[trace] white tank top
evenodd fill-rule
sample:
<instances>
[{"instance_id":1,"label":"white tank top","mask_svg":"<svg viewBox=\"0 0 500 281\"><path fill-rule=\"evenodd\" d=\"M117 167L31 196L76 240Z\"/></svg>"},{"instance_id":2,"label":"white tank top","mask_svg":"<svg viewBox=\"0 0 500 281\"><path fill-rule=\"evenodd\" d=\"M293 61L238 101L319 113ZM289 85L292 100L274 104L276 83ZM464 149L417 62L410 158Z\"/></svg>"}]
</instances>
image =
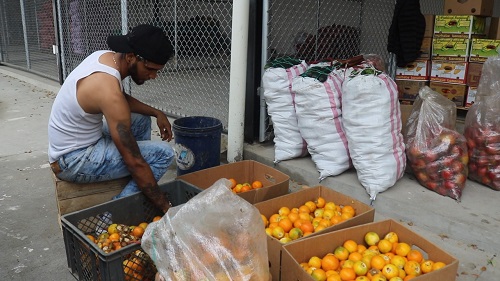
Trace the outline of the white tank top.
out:
<instances>
[{"instance_id":1,"label":"white tank top","mask_svg":"<svg viewBox=\"0 0 500 281\"><path fill-rule=\"evenodd\" d=\"M48 125L48 133L49 143L48 154L50 163L55 161L65 154L78 149L87 147L97 142L102 137L103 117L103 113L95 114L88 114L83 110L78 102L76 94L76 85L79 80L96 72L102 72L107 73L116 77L122 89L122 83L120 73L115 69L99 62L101 55L111 51L103 50L94 52L81 62L69 75L61 87L53 103Z\"/></svg>"}]
</instances>

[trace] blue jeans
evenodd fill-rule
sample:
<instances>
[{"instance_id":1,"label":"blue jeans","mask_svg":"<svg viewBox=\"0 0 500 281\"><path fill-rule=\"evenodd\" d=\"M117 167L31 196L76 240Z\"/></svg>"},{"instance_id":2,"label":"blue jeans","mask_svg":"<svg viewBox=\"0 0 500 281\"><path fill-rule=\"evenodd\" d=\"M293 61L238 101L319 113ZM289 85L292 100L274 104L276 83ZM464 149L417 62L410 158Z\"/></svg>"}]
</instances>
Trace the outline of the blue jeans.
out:
<instances>
[{"instance_id":1,"label":"blue jeans","mask_svg":"<svg viewBox=\"0 0 500 281\"><path fill-rule=\"evenodd\" d=\"M106 121L103 128L103 137L96 143L88 147L79 149L68 153L58 159L58 163L62 171L56 177L66 181L80 183L87 183L103 181L121 178L131 175L122 157L111 138ZM138 114L132 113L132 120L131 129L133 134L136 139L142 155L151 168L157 183L165 173L172 162L174 157L174 152L171 146L165 141L151 141L151 117ZM115 199L131 195L140 191L135 180L132 179L124 188L121 193L112 199Z\"/></svg>"}]
</instances>

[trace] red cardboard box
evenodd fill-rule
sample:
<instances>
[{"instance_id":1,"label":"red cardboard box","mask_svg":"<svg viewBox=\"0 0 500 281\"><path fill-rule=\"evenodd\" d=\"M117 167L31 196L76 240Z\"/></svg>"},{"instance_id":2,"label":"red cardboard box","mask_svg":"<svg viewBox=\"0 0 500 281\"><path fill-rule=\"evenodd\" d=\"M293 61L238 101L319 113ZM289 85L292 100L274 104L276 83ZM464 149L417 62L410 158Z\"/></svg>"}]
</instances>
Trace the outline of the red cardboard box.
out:
<instances>
[{"instance_id":1,"label":"red cardboard box","mask_svg":"<svg viewBox=\"0 0 500 281\"><path fill-rule=\"evenodd\" d=\"M176 177L204 190L208 188L221 178L233 178L239 183L249 182L250 184L257 179L263 183L263 188L251 190L246 192L238 193L238 195L250 203L253 204L280 196L287 194L289 189L289 176L276 169L252 160L246 160L223 165L194 172Z\"/></svg>"},{"instance_id":2,"label":"red cardboard box","mask_svg":"<svg viewBox=\"0 0 500 281\"><path fill-rule=\"evenodd\" d=\"M279 208L285 206L290 208L299 207L308 201L314 201L320 196L324 198L327 202L332 201L337 205L351 205L356 211L356 215L350 219L344 221L340 223L324 229L324 230L312 234L306 237L313 237L317 235L362 224L373 222L375 212L374 208L346 195L324 186L317 186L310 188L304 189L290 194L279 197L255 204L255 206L260 212L268 218L272 215L278 212ZM280 277L281 268L286 268L281 266L281 257L283 244L273 237L267 236L267 240L268 254L270 266L270 272L274 281L281 280L294 280L292 279L284 279ZM286 244L293 244L306 238L303 237Z\"/></svg>"},{"instance_id":3,"label":"red cardboard box","mask_svg":"<svg viewBox=\"0 0 500 281\"><path fill-rule=\"evenodd\" d=\"M492 16L493 12L494 0L445 0L444 7L444 14L465 15L473 15L488 16Z\"/></svg>"},{"instance_id":4,"label":"red cardboard box","mask_svg":"<svg viewBox=\"0 0 500 281\"><path fill-rule=\"evenodd\" d=\"M446 266L438 270L418 276L415 280L424 281L452 281L456 280L459 261L454 257L420 235L394 220L385 220L383 221L370 223L352 227L308 238L303 239L294 243L284 245L283 250L282 267L287 269L282 271L282 276L281 280L313 281L312 277L300 266L300 263L309 260L310 257L315 256L322 257L328 253L333 252L336 247L342 245L346 240L351 239L355 241L359 244L364 242L364 237L367 232L374 231L382 237L386 234L392 231L396 232L399 238L399 241L407 243L413 248L417 247L424 252L424 256L431 260L444 262Z\"/></svg>"}]
</instances>

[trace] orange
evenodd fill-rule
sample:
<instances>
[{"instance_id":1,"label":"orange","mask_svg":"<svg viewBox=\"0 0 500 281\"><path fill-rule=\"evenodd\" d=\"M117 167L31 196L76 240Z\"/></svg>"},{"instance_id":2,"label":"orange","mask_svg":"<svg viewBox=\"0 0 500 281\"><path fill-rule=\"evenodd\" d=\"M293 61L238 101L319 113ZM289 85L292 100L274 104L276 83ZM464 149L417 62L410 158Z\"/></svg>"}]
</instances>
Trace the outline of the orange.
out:
<instances>
[{"instance_id":1,"label":"orange","mask_svg":"<svg viewBox=\"0 0 500 281\"><path fill-rule=\"evenodd\" d=\"M303 212L299 212L299 218L305 221L312 221L312 219L309 213ZM306 206L305 208L307 208Z\"/></svg>"},{"instance_id":2,"label":"orange","mask_svg":"<svg viewBox=\"0 0 500 281\"><path fill-rule=\"evenodd\" d=\"M145 222L143 222L138 225L138 226L143 228L145 231L146 229L149 224Z\"/></svg>"},{"instance_id":3,"label":"orange","mask_svg":"<svg viewBox=\"0 0 500 281\"><path fill-rule=\"evenodd\" d=\"M396 266L400 269L403 269L406 262L406 259L403 257L398 255L394 255L391 259L391 264L395 265Z\"/></svg>"},{"instance_id":4,"label":"orange","mask_svg":"<svg viewBox=\"0 0 500 281\"><path fill-rule=\"evenodd\" d=\"M118 233L113 233L109 235L108 239L112 241L110 242L116 242L120 240L120 234Z\"/></svg>"},{"instance_id":5,"label":"orange","mask_svg":"<svg viewBox=\"0 0 500 281\"><path fill-rule=\"evenodd\" d=\"M269 224L269 222L265 215L261 214L261 217L264 224L265 228L267 228Z\"/></svg>"},{"instance_id":6,"label":"orange","mask_svg":"<svg viewBox=\"0 0 500 281\"><path fill-rule=\"evenodd\" d=\"M434 262L431 260L426 260L421 262L421 269L422 273L428 273L432 271L433 266Z\"/></svg>"},{"instance_id":7,"label":"orange","mask_svg":"<svg viewBox=\"0 0 500 281\"><path fill-rule=\"evenodd\" d=\"M274 223L274 222L278 223L281 218L282 217L278 214L274 214L270 216L269 221L270 223Z\"/></svg>"},{"instance_id":8,"label":"orange","mask_svg":"<svg viewBox=\"0 0 500 281\"><path fill-rule=\"evenodd\" d=\"M314 280L319 281L326 281L327 279L326 273L323 269L319 268L313 270L311 276Z\"/></svg>"},{"instance_id":9,"label":"orange","mask_svg":"<svg viewBox=\"0 0 500 281\"><path fill-rule=\"evenodd\" d=\"M152 220L154 222L155 222L161 219L163 217L159 216L155 216Z\"/></svg>"},{"instance_id":10,"label":"orange","mask_svg":"<svg viewBox=\"0 0 500 281\"><path fill-rule=\"evenodd\" d=\"M396 243L400 241L399 240L397 233L390 231L392 232L387 233L384 237L384 239L385 239L392 243Z\"/></svg>"},{"instance_id":11,"label":"orange","mask_svg":"<svg viewBox=\"0 0 500 281\"><path fill-rule=\"evenodd\" d=\"M421 270L420 265L417 261L407 261L405 265L404 266L404 271L409 275L419 276L421 274Z\"/></svg>"},{"instance_id":12,"label":"orange","mask_svg":"<svg viewBox=\"0 0 500 281\"><path fill-rule=\"evenodd\" d=\"M406 257L409 252L410 252L411 248L412 247L408 244L404 242L399 242L396 247L395 249L395 253L398 255L405 257Z\"/></svg>"},{"instance_id":13,"label":"orange","mask_svg":"<svg viewBox=\"0 0 500 281\"><path fill-rule=\"evenodd\" d=\"M434 262L433 267L432 265L432 270L434 271L444 267L446 266L446 264L442 262Z\"/></svg>"},{"instance_id":14,"label":"orange","mask_svg":"<svg viewBox=\"0 0 500 281\"><path fill-rule=\"evenodd\" d=\"M268 226L268 228L273 229L278 226L278 222L270 222Z\"/></svg>"},{"instance_id":15,"label":"orange","mask_svg":"<svg viewBox=\"0 0 500 281\"><path fill-rule=\"evenodd\" d=\"M323 214L323 218L325 219L332 220L330 219L336 215L336 212L332 210L326 209L324 209Z\"/></svg>"},{"instance_id":16,"label":"orange","mask_svg":"<svg viewBox=\"0 0 500 281\"><path fill-rule=\"evenodd\" d=\"M324 207L326 209L324 210L329 210L336 211L336 206L334 202L333 202L330 201L326 203Z\"/></svg>"},{"instance_id":17,"label":"orange","mask_svg":"<svg viewBox=\"0 0 500 281\"><path fill-rule=\"evenodd\" d=\"M353 268L357 276L362 276L366 275L369 269L368 267L363 261L359 260L354 262Z\"/></svg>"},{"instance_id":18,"label":"orange","mask_svg":"<svg viewBox=\"0 0 500 281\"><path fill-rule=\"evenodd\" d=\"M365 246L362 244L358 244L357 248L357 252L362 253L367 249L366 246Z\"/></svg>"},{"instance_id":19,"label":"orange","mask_svg":"<svg viewBox=\"0 0 500 281\"><path fill-rule=\"evenodd\" d=\"M343 220L347 220L353 217L353 214L351 213L343 213L342 212L341 217Z\"/></svg>"},{"instance_id":20,"label":"orange","mask_svg":"<svg viewBox=\"0 0 500 281\"><path fill-rule=\"evenodd\" d=\"M346 248L342 246L337 246L339 247L335 248L334 253L335 257L337 257L340 261L347 260L348 256L349 256L349 252Z\"/></svg>"},{"instance_id":21,"label":"orange","mask_svg":"<svg viewBox=\"0 0 500 281\"><path fill-rule=\"evenodd\" d=\"M307 213L307 214L311 213L311 212L308 206L305 205L301 205L299 208L299 213Z\"/></svg>"},{"instance_id":22,"label":"orange","mask_svg":"<svg viewBox=\"0 0 500 281\"><path fill-rule=\"evenodd\" d=\"M381 271L382 274L388 279L390 279L394 277L398 277L399 275L399 268L392 264L386 264Z\"/></svg>"},{"instance_id":23,"label":"orange","mask_svg":"<svg viewBox=\"0 0 500 281\"><path fill-rule=\"evenodd\" d=\"M324 208L325 204L326 204L326 200L322 197L318 197L316 201L315 201L317 209L318 208Z\"/></svg>"},{"instance_id":24,"label":"orange","mask_svg":"<svg viewBox=\"0 0 500 281\"><path fill-rule=\"evenodd\" d=\"M333 274L329 276L328 275L327 281L342 281L342 280L339 274L337 273L338 274Z\"/></svg>"},{"instance_id":25,"label":"orange","mask_svg":"<svg viewBox=\"0 0 500 281\"><path fill-rule=\"evenodd\" d=\"M309 267L308 263L304 262L300 263L300 266L305 270L307 270Z\"/></svg>"},{"instance_id":26,"label":"orange","mask_svg":"<svg viewBox=\"0 0 500 281\"><path fill-rule=\"evenodd\" d=\"M350 253L356 252L358 248L358 243L351 239L348 239L350 240L346 240L343 244L343 248L344 246L349 252Z\"/></svg>"},{"instance_id":27,"label":"orange","mask_svg":"<svg viewBox=\"0 0 500 281\"><path fill-rule=\"evenodd\" d=\"M112 224L110 224L107 229L107 232L110 234L116 233L118 232L117 228L118 224L114 223Z\"/></svg>"},{"instance_id":28,"label":"orange","mask_svg":"<svg viewBox=\"0 0 500 281\"><path fill-rule=\"evenodd\" d=\"M305 235L304 234L300 228L294 227L296 228L292 228L288 233L288 237L290 237L290 239L295 240L300 238Z\"/></svg>"},{"instance_id":29,"label":"orange","mask_svg":"<svg viewBox=\"0 0 500 281\"><path fill-rule=\"evenodd\" d=\"M331 221L326 219L322 219L319 221L319 225L324 227L326 228L332 226L331 222L329 222Z\"/></svg>"},{"instance_id":30,"label":"orange","mask_svg":"<svg viewBox=\"0 0 500 281\"><path fill-rule=\"evenodd\" d=\"M236 184L236 186L231 190L233 190L237 193L240 193L242 189L243 185L241 184Z\"/></svg>"},{"instance_id":31,"label":"orange","mask_svg":"<svg viewBox=\"0 0 500 281\"><path fill-rule=\"evenodd\" d=\"M356 274L354 270L354 269L345 267L347 268L342 268L339 273L341 280L345 281L348 280L353 280L356 278Z\"/></svg>"},{"instance_id":32,"label":"orange","mask_svg":"<svg viewBox=\"0 0 500 281\"><path fill-rule=\"evenodd\" d=\"M265 231L267 235L272 237L273 236L272 233L272 229L268 227L269 228L265 228Z\"/></svg>"},{"instance_id":33,"label":"orange","mask_svg":"<svg viewBox=\"0 0 500 281\"><path fill-rule=\"evenodd\" d=\"M233 189L237 184L236 180L234 178L230 178L229 180L231 183L231 189Z\"/></svg>"},{"instance_id":34,"label":"orange","mask_svg":"<svg viewBox=\"0 0 500 281\"><path fill-rule=\"evenodd\" d=\"M272 229L272 236L278 239L280 239L284 237L285 236L285 232L282 227L278 226L277 226Z\"/></svg>"},{"instance_id":35,"label":"orange","mask_svg":"<svg viewBox=\"0 0 500 281\"><path fill-rule=\"evenodd\" d=\"M291 212L289 208L284 206L285 207L281 207L278 211L278 214L281 216L288 216L290 213Z\"/></svg>"},{"instance_id":36,"label":"orange","mask_svg":"<svg viewBox=\"0 0 500 281\"><path fill-rule=\"evenodd\" d=\"M317 218L321 218L323 217L324 209L320 208L317 208L314 212L314 217Z\"/></svg>"},{"instance_id":37,"label":"orange","mask_svg":"<svg viewBox=\"0 0 500 281\"><path fill-rule=\"evenodd\" d=\"M378 255L385 259L386 264L390 264L390 259L387 255L383 254L380 254Z\"/></svg>"},{"instance_id":38,"label":"orange","mask_svg":"<svg viewBox=\"0 0 500 281\"><path fill-rule=\"evenodd\" d=\"M342 268L353 268L355 262L351 260L344 260L340 262L341 269Z\"/></svg>"},{"instance_id":39,"label":"orange","mask_svg":"<svg viewBox=\"0 0 500 281\"><path fill-rule=\"evenodd\" d=\"M306 236L306 233L310 232L310 233L314 232L314 228L312 224L313 223L306 221L308 222L303 222L301 226L300 225L300 229L304 232L304 236Z\"/></svg>"},{"instance_id":40,"label":"orange","mask_svg":"<svg viewBox=\"0 0 500 281\"><path fill-rule=\"evenodd\" d=\"M348 213L352 214L353 217L355 214L355 210L352 206L348 205L346 205L342 207L341 210L342 213Z\"/></svg>"},{"instance_id":41,"label":"orange","mask_svg":"<svg viewBox=\"0 0 500 281\"><path fill-rule=\"evenodd\" d=\"M386 253L390 252L392 249L392 244L389 240L385 239L381 239L378 243L377 245L380 252L385 254Z\"/></svg>"},{"instance_id":42,"label":"orange","mask_svg":"<svg viewBox=\"0 0 500 281\"><path fill-rule=\"evenodd\" d=\"M376 255L372 257L370 263L371 268L374 268L378 270L382 270L386 263L385 259L381 256L380 255Z\"/></svg>"},{"instance_id":43,"label":"orange","mask_svg":"<svg viewBox=\"0 0 500 281\"><path fill-rule=\"evenodd\" d=\"M252 190L252 187L249 185L243 185L241 188L241 192L246 192Z\"/></svg>"},{"instance_id":44,"label":"orange","mask_svg":"<svg viewBox=\"0 0 500 281\"><path fill-rule=\"evenodd\" d=\"M364 276L359 276L357 277L356 277L355 281L370 281L370 279L368 277Z\"/></svg>"},{"instance_id":45,"label":"orange","mask_svg":"<svg viewBox=\"0 0 500 281\"><path fill-rule=\"evenodd\" d=\"M88 239L92 241L94 243L96 243L96 241L95 237L89 234L87 235L86 235Z\"/></svg>"},{"instance_id":46,"label":"orange","mask_svg":"<svg viewBox=\"0 0 500 281\"><path fill-rule=\"evenodd\" d=\"M304 220L303 220L299 218L300 219L296 219L298 220L294 221L293 226L294 224L294 227L301 229L300 228L302 224L303 222L304 224Z\"/></svg>"},{"instance_id":47,"label":"orange","mask_svg":"<svg viewBox=\"0 0 500 281\"><path fill-rule=\"evenodd\" d=\"M307 201L304 205L308 207L311 213L312 213L317 209L316 204L312 201Z\"/></svg>"},{"instance_id":48,"label":"orange","mask_svg":"<svg viewBox=\"0 0 500 281\"><path fill-rule=\"evenodd\" d=\"M309 259L308 264L311 267L317 268L321 268L322 260L322 259L317 256L313 256Z\"/></svg>"},{"instance_id":49,"label":"orange","mask_svg":"<svg viewBox=\"0 0 500 281\"><path fill-rule=\"evenodd\" d=\"M378 234L372 231L365 233L364 239L367 245L372 246L377 244L380 240L380 238Z\"/></svg>"},{"instance_id":50,"label":"orange","mask_svg":"<svg viewBox=\"0 0 500 281\"><path fill-rule=\"evenodd\" d=\"M288 215L288 217L292 222L293 223L299 219L299 215L298 213L290 212Z\"/></svg>"},{"instance_id":51,"label":"orange","mask_svg":"<svg viewBox=\"0 0 500 281\"><path fill-rule=\"evenodd\" d=\"M293 224L290 219L286 218L283 218L285 219L281 219L278 223L278 226L282 227L285 232L287 233L293 228Z\"/></svg>"},{"instance_id":52,"label":"orange","mask_svg":"<svg viewBox=\"0 0 500 281\"><path fill-rule=\"evenodd\" d=\"M321 262L321 268L326 271L333 270L337 270L339 266L339 261L335 255L330 254L325 256L324 256Z\"/></svg>"},{"instance_id":53,"label":"orange","mask_svg":"<svg viewBox=\"0 0 500 281\"><path fill-rule=\"evenodd\" d=\"M370 279L372 279L374 276L379 275L380 275L380 270L373 268L372 268L367 272L366 276Z\"/></svg>"},{"instance_id":54,"label":"orange","mask_svg":"<svg viewBox=\"0 0 500 281\"><path fill-rule=\"evenodd\" d=\"M314 228L314 232L319 232L325 229L326 227L323 225L319 225L319 224Z\"/></svg>"},{"instance_id":55,"label":"orange","mask_svg":"<svg viewBox=\"0 0 500 281\"><path fill-rule=\"evenodd\" d=\"M331 221L333 225L337 224L345 220L346 219L343 219L340 215L336 215L332 217L330 221Z\"/></svg>"},{"instance_id":56,"label":"orange","mask_svg":"<svg viewBox=\"0 0 500 281\"><path fill-rule=\"evenodd\" d=\"M379 273L377 274L376 274L372 277L370 281L387 281L387 279L383 274Z\"/></svg>"},{"instance_id":57,"label":"orange","mask_svg":"<svg viewBox=\"0 0 500 281\"><path fill-rule=\"evenodd\" d=\"M132 231L132 233L131 234L137 238L141 238L143 235L145 230L141 227L140 226L136 226Z\"/></svg>"},{"instance_id":58,"label":"orange","mask_svg":"<svg viewBox=\"0 0 500 281\"><path fill-rule=\"evenodd\" d=\"M261 181L256 180L254 181L253 181L251 185L253 189L258 189L263 187L263 185Z\"/></svg>"},{"instance_id":59,"label":"orange","mask_svg":"<svg viewBox=\"0 0 500 281\"><path fill-rule=\"evenodd\" d=\"M410 280L416 277L415 275L408 275L402 280L406 281Z\"/></svg>"},{"instance_id":60,"label":"orange","mask_svg":"<svg viewBox=\"0 0 500 281\"><path fill-rule=\"evenodd\" d=\"M361 253L357 252L353 252L349 254L348 259L354 261L358 261L362 259L363 257Z\"/></svg>"},{"instance_id":61,"label":"orange","mask_svg":"<svg viewBox=\"0 0 500 281\"><path fill-rule=\"evenodd\" d=\"M423 255L422 254L419 250L415 249L413 249L408 252L407 256L406 256L409 261L415 261L419 263L421 263L423 259Z\"/></svg>"},{"instance_id":62,"label":"orange","mask_svg":"<svg viewBox=\"0 0 500 281\"><path fill-rule=\"evenodd\" d=\"M387 281L404 281L402 277L398 276L394 277L393 277Z\"/></svg>"}]
</instances>

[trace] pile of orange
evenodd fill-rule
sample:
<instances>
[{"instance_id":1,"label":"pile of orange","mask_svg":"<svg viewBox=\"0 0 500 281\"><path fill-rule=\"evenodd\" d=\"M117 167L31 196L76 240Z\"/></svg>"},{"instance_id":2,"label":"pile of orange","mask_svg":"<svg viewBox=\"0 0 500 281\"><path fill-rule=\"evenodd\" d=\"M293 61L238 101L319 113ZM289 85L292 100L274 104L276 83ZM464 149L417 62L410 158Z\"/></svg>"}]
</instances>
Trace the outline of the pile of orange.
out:
<instances>
[{"instance_id":1,"label":"pile of orange","mask_svg":"<svg viewBox=\"0 0 500 281\"><path fill-rule=\"evenodd\" d=\"M445 263L424 258L423 254L419 249L413 248L407 243L399 241L398 235L394 232L390 232L381 237L375 232L369 232L365 234L364 243L358 243L353 240L347 240L341 245L336 247L333 252L328 253L321 258L317 256L313 256L307 261L300 263L301 267L317 281L405 281L410 280L416 277L439 269L445 266Z\"/></svg>"},{"instance_id":2,"label":"pile of orange","mask_svg":"<svg viewBox=\"0 0 500 281\"><path fill-rule=\"evenodd\" d=\"M238 193L250 191L251 190L263 188L263 184L261 181L257 180L253 181L252 183L246 182L242 183L238 183L234 178L230 178L229 180L231 183L231 189L234 193Z\"/></svg>"},{"instance_id":3,"label":"pile of orange","mask_svg":"<svg viewBox=\"0 0 500 281\"><path fill-rule=\"evenodd\" d=\"M276 238L282 243L286 243L322 230L351 218L356 214L355 209L349 205L340 206L331 201L327 202L324 198L319 197L314 201L308 201L298 207L291 208L284 206L279 209L278 212L272 215L268 219L265 215L261 214L262 219L264 223L266 233L270 236Z\"/></svg>"}]
</instances>

